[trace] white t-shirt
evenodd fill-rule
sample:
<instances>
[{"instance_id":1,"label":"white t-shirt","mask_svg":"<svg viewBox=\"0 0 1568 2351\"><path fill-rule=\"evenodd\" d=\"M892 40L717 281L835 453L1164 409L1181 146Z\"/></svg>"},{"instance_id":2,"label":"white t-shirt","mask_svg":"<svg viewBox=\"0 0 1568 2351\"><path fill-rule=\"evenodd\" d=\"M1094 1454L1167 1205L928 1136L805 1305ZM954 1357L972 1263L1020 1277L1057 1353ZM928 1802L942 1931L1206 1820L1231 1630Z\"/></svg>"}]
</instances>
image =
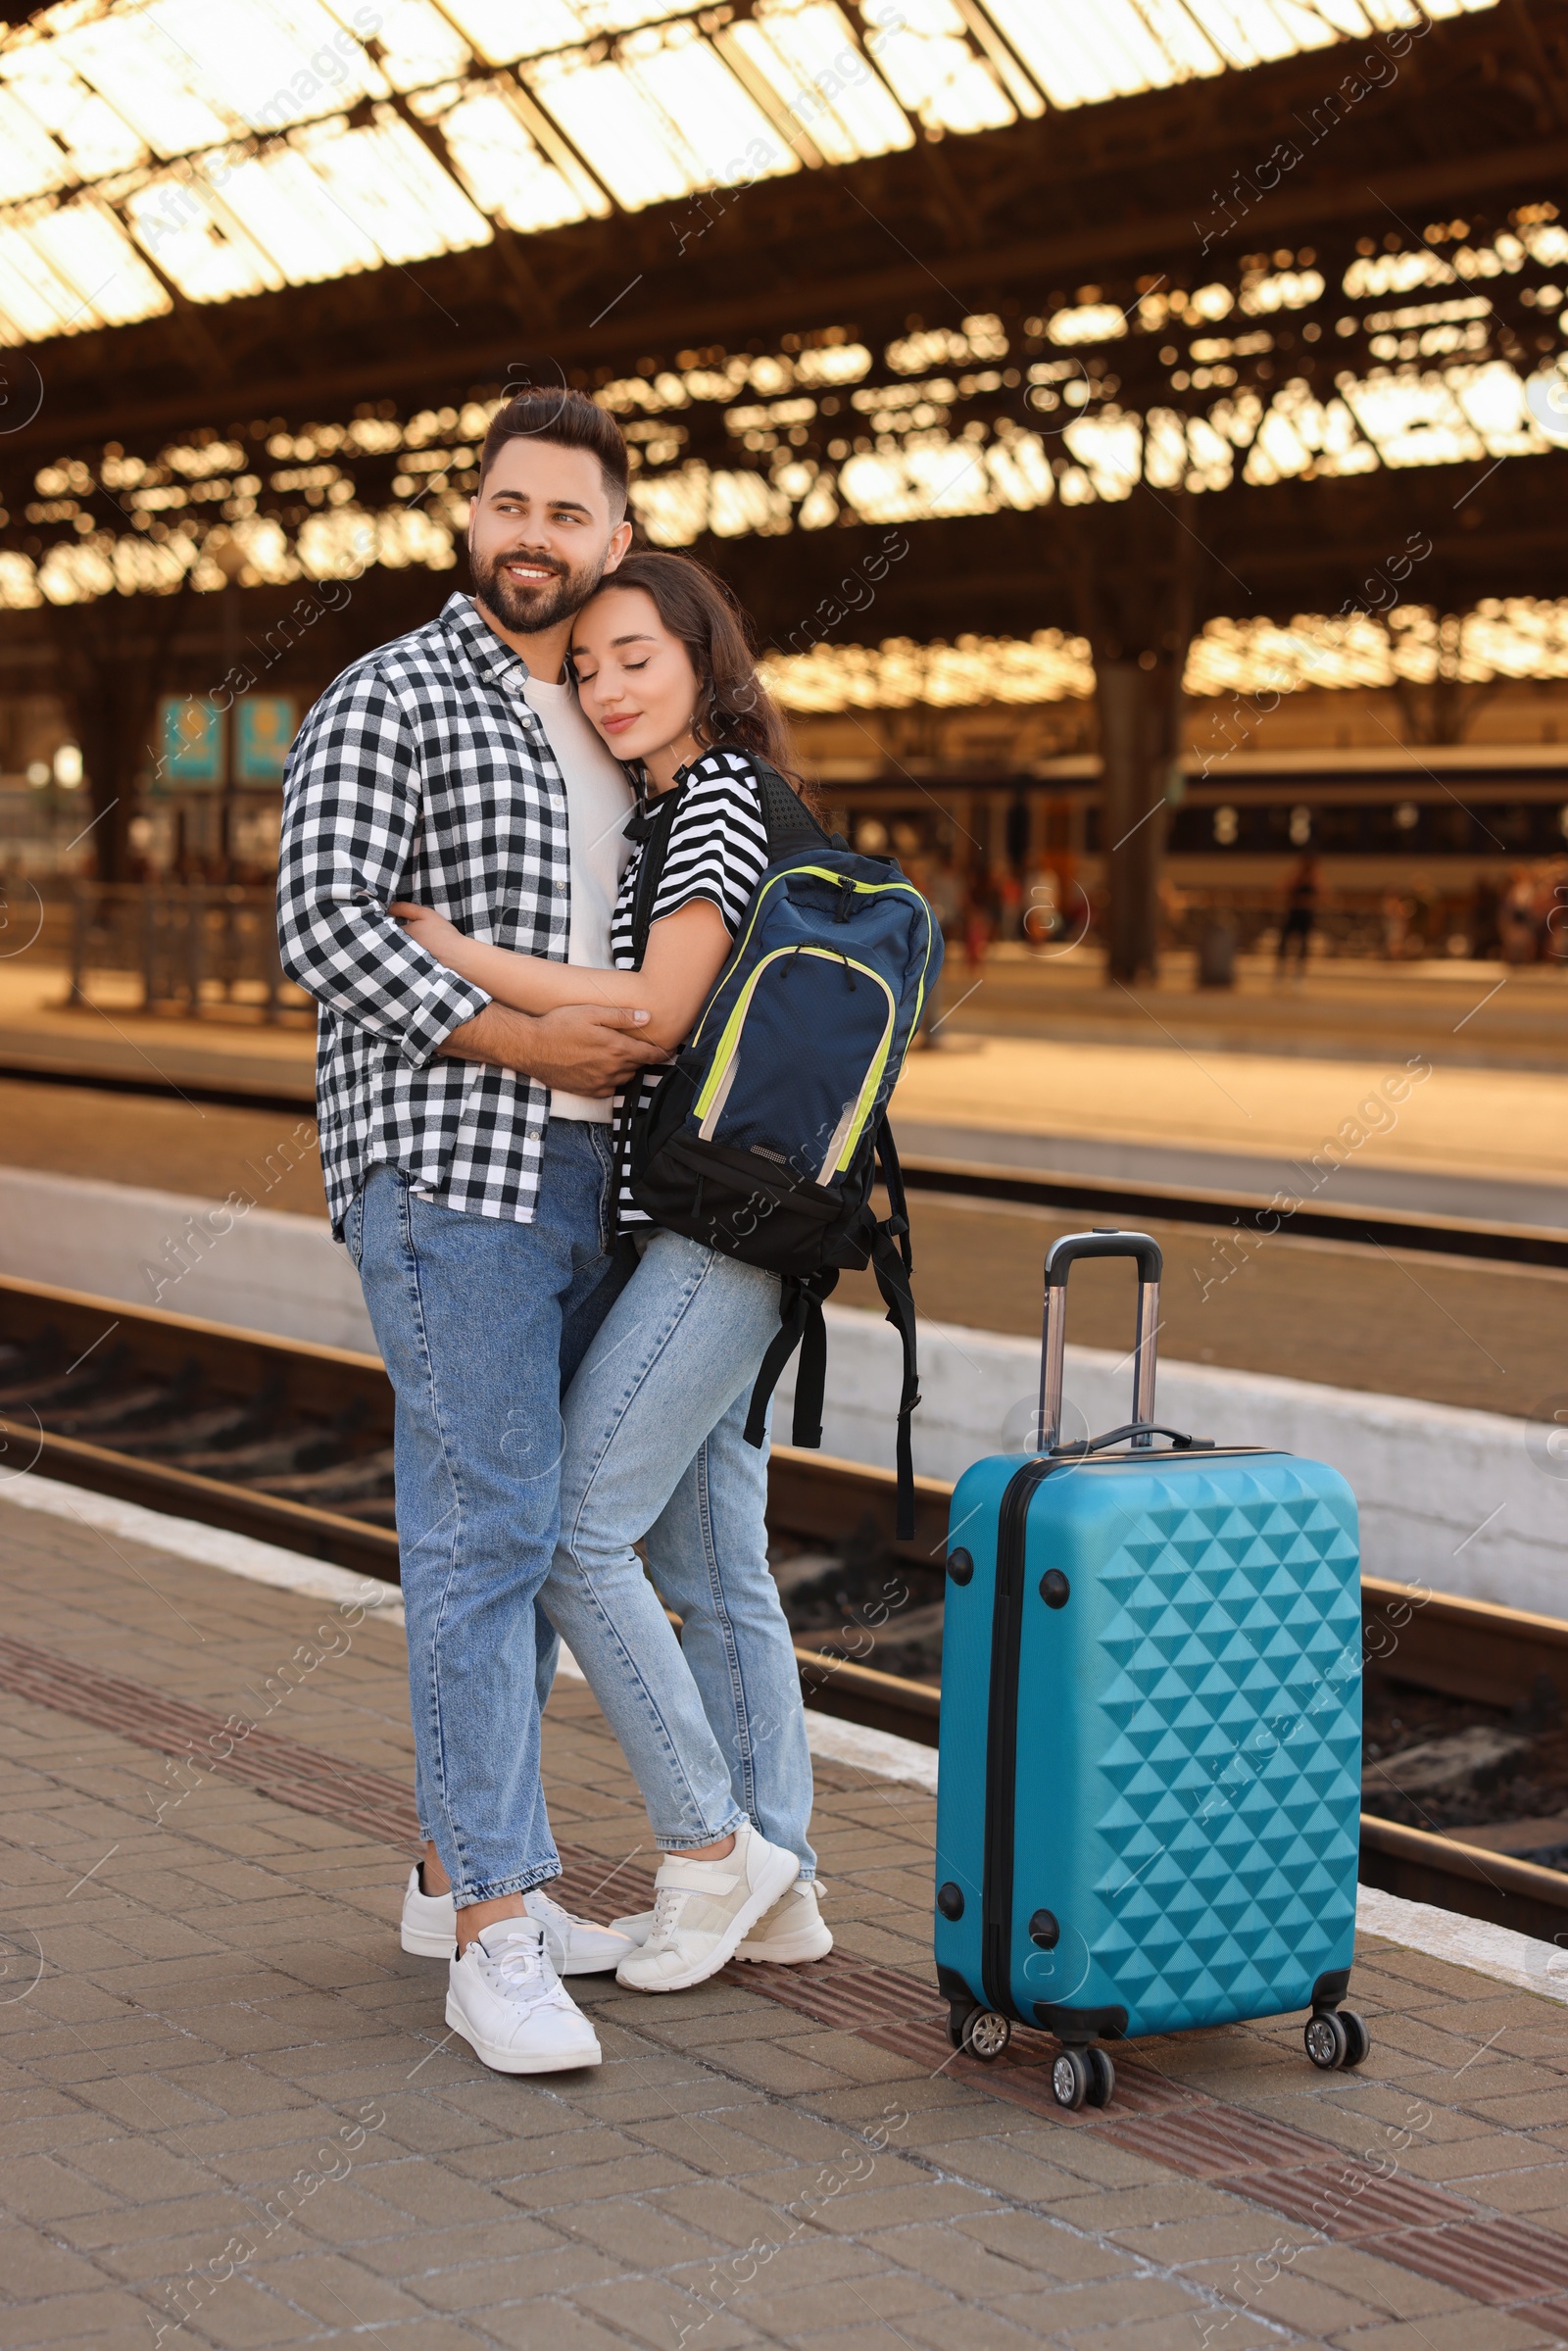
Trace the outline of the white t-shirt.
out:
<instances>
[{"instance_id":1,"label":"white t-shirt","mask_svg":"<svg viewBox=\"0 0 1568 2351\"><path fill-rule=\"evenodd\" d=\"M563 772L567 797L570 873L569 965L611 969L610 924L623 869L632 850L622 831L635 800L623 770L581 711L574 686L567 682L550 684L530 675L524 689L528 703L540 720ZM554 1117L610 1123L612 1111L612 1099L583 1098L553 1089L549 1112ZM591 990L585 990L583 1002L595 1001Z\"/></svg>"}]
</instances>

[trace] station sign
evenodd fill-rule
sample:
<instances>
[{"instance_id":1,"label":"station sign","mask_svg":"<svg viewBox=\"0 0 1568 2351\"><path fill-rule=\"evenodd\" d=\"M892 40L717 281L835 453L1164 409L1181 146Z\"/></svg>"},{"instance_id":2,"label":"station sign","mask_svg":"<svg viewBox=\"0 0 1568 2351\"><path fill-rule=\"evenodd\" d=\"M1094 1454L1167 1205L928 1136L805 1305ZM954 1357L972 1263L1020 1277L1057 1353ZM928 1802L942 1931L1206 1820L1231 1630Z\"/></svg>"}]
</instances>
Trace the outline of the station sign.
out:
<instances>
[{"instance_id":1,"label":"station sign","mask_svg":"<svg viewBox=\"0 0 1568 2351\"><path fill-rule=\"evenodd\" d=\"M295 706L291 697L252 694L240 696L235 704L233 782L240 785L277 786L282 782L287 756L296 728Z\"/></svg>"},{"instance_id":2,"label":"station sign","mask_svg":"<svg viewBox=\"0 0 1568 2351\"><path fill-rule=\"evenodd\" d=\"M164 788L218 786L223 782L223 715L217 702L209 698L165 696L159 702L159 755L157 781Z\"/></svg>"}]
</instances>

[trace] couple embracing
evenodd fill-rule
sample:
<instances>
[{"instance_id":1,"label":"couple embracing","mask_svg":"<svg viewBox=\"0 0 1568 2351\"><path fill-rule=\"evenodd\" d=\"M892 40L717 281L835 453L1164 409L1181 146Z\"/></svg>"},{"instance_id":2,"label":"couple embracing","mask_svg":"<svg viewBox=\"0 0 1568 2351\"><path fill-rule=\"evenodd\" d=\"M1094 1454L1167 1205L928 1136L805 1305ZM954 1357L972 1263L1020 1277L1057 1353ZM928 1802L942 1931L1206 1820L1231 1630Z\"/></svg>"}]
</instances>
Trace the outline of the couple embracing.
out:
<instances>
[{"instance_id":1,"label":"couple embracing","mask_svg":"<svg viewBox=\"0 0 1568 2351\"><path fill-rule=\"evenodd\" d=\"M686 558L631 549L625 447L615 420L581 394L522 392L495 416L468 531L473 594L343 672L307 716L288 765L279 899L284 966L319 1003L318 1116L330 1218L354 1259L396 1396L396 1485L422 1856L404 1898L403 1947L451 1959L446 2021L497 2071L533 2074L598 2064L599 2042L560 1979L602 1970L650 1994L700 1984L733 1956L804 1963L828 1952L810 1843L811 1773L794 1653L765 1550L766 1452L745 1440L752 1388L780 1325L780 1276L646 1219L629 1197L616 1095L652 1086L709 998L770 856L760 768L785 765L788 746L726 590ZM541 1724L560 1635L579 1662L638 1779L662 1859L653 1912L604 1928L569 1915L548 1891L561 1871L541 1787ZM656 829L662 861L639 896L638 871Z\"/></svg>"}]
</instances>

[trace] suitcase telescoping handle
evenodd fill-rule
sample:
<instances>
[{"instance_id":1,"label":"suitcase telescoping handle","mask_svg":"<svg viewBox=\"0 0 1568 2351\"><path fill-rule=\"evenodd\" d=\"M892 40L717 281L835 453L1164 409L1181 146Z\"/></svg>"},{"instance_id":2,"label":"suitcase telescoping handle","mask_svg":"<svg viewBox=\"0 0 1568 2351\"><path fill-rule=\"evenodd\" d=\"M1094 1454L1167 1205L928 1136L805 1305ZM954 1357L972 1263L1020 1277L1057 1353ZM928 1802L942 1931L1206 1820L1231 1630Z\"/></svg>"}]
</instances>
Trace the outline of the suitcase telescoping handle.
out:
<instances>
[{"instance_id":1,"label":"suitcase telescoping handle","mask_svg":"<svg viewBox=\"0 0 1568 2351\"><path fill-rule=\"evenodd\" d=\"M1139 1283L1134 1349L1133 1446L1149 1446L1152 1437L1161 1251L1152 1237L1130 1231L1102 1229L1061 1237L1051 1246L1045 1263L1045 1298L1039 1445L1043 1452L1057 1449L1063 1397L1066 1284L1072 1264L1089 1257L1131 1257L1138 1263Z\"/></svg>"}]
</instances>

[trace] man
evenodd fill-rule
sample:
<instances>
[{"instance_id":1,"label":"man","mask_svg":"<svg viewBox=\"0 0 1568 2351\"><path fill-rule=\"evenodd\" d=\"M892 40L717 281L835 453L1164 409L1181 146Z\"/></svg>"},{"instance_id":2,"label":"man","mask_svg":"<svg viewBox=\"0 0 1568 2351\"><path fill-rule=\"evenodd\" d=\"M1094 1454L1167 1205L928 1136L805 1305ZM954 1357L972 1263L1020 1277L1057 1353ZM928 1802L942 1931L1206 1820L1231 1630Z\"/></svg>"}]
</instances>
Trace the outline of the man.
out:
<instances>
[{"instance_id":1,"label":"man","mask_svg":"<svg viewBox=\"0 0 1568 2351\"><path fill-rule=\"evenodd\" d=\"M534 1605L556 1543L562 1393L616 1291L608 1098L642 1063L666 1057L634 1033L647 1014L588 1004L534 1019L497 1004L417 948L386 910L399 898L435 906L468 933L519 951L605 968L631 792L582 715L564 666L572 615L627 551L625 446L614 420L581 394L528 392L499 411L485 442L467 537L474 596L453 595L438 618L345 670L308 715L289 759L278 889L283 964L321 1005L318 1072L322 1159L333 1228L353 1254L397 1398L396 1481L423 1861L405 1901L405 1948L452 1951L446 2021L495 2069L522 2074L599 2063L598 2040L557 1975L616 1966L627 1938L569 1918L542 1889L560 1871L540 1786L540 1713L554 1662L555 1639Z\"/></svg>"}]
</instances>

